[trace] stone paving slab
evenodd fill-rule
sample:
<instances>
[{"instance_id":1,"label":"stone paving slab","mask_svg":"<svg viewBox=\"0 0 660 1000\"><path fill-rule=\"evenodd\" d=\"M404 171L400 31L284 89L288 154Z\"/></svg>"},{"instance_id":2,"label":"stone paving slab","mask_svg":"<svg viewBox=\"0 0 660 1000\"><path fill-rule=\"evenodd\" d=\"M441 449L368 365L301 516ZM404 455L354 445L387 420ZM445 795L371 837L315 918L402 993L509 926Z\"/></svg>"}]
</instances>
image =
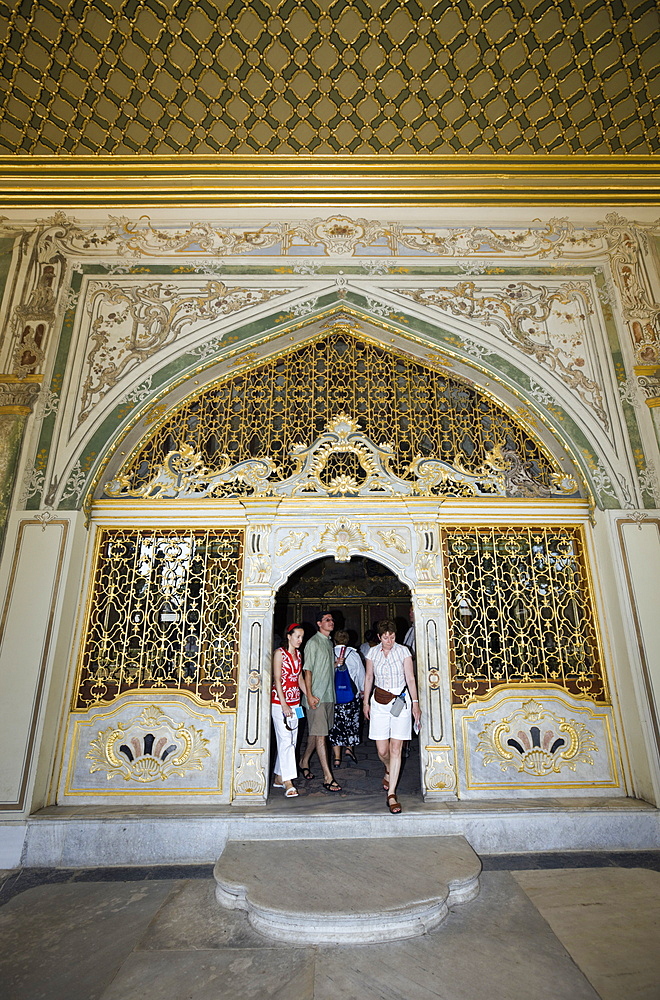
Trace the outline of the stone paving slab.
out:
<instances>
[{"instance_id":1,"label":"stone paving slab","mask_svg":"<svg viewBox=\"0 0 660 1000\"><path fill-rule=\"evenodd\" d=\"M214 869L217 899L223 906L244 908L253 927L270 938L293 943L354 942L368 943L410 937L425 933L444 920L449 905L470 900L477 895L481 862L463 837L436 837L402 838L392 837L375 840L248 841L228 842Z\"/></svg>"},{"instance_id":2,"label":"stone paving slab","mask_svg":"<svg viewBox=\"0 0 660 1000\"><path fill-rule=\"evenodd\" d=\"M312 949L227 949L219 951L169 952L144 952L130 956L116 979L103 995L102 1000L147 1000L152 997L173 998L177 1000L313 1000L315 956ZM334 1000L341 1000L336 994Z\"/></svg>"},{"instance_id":3,"label":"stone paving slab","mask_svg":"<svg viewBox=\"0 0 660 1000\"><path fill-rule=\"evenodd\" d=\"M177 881L50 883L21 893L0 909L0 996L13 1000L139 1000L152 996L197 1000L512 1000L518 997L552 1000L657 1000L658 874L652 871L610 868L570 870L486 871L481 876L481 894L467 905L452 908L443 925L418 938L371 945L313 945L294 947L269 941L253 931L243 910L224 910L215 904L212 878ZM297 877L302 881L311 876L301 868Z\"/></svg>"},{"instance_id":4,"label":"stone paving slab","mask_svg":"<svg viewBox=\"0 0 660 1000\"><path fill-rule=\"evenodd\" d=\"M131 883L46 885L23 892L0 910L0 995L8 1000L98 1000L131 952L173 887L172 881Z\"/></svg>"},{"instance_id":5,"label":"stone paving slab","mask_svg":"<svg viewBox=\"0 0 660 1000\"><path fill-rule=\"evenodd\" d=\"M229 909L219 906L215 894L216 885L212 878L202 881L185 881L177 885L159 912L158 919L152 922L140 943L139 950L150 951L189 951L231 948L281 948L287 946L277 942L267 940L249 924L246 913L239 909Z\"/></svg>"},{"instance_id":6,"label":"stone paving slab","mask_svg":"<svg viewBox=\"0 0 660 1000\"><path fill-rule=\"evenodd\" d=\"M313 1000L475 1000L599 1000L598 995L509 873L483 875L480 896L468 905L455 908L441 927L425 936L405 941L367 947L318 948Z\"/></svg>"},{"instance_id":7,"label":"stone paving slab","mask_svg":"<svg viewBox=\"0 0 660 1000\"><path fill-rule=\"evenodd\" d=\"M610 868L597 870L592 868L557 871L533 871L515 872L514 877L604 1000L658 1000L660 996L660 872L637 869Z\"/></svg>"}]
</instances>

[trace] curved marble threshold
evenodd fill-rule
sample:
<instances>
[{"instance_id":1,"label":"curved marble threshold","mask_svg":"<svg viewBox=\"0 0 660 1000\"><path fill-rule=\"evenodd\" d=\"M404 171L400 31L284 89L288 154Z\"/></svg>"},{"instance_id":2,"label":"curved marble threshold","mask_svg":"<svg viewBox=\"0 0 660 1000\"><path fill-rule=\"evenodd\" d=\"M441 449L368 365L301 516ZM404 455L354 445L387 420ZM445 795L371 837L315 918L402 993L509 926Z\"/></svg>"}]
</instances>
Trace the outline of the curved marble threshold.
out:
<instances>
[{"instance_id":1,"label":"curved marble threshold","mask_svg":"<svg viewBox=\"0 0 660 1000\"><path fill-rule=\"evenodd\" d=\"M215 867L216 899L224 907L244 909L253 928L268 938L283 942L305 944L369 944L420 936L442 924L451 906L467 902L478 895L481 861L463 837L424 837L411 840L395 838L336 840L329 842L253 841L229 842Z\"/></svg>"}]
</instances>

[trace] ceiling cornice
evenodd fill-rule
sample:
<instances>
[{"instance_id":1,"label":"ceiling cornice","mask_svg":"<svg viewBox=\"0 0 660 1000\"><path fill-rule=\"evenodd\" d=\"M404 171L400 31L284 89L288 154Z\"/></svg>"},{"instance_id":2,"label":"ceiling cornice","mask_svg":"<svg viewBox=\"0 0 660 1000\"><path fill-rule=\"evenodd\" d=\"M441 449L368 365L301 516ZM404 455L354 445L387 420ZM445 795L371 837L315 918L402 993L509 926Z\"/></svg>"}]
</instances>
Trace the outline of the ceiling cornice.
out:
<instances>
[{"instance_id":1,"label":"ceiling cornice","mask_svg":"<svg viewBox=\"0 0 660 1000\"><path fill-rule=\"evenodd\" d=\"M660 156L615 156L411 155L407 156L221 155L184 154L173 156L0 156L0 209L55 209L136 207L273 206L362 205L366 206L575 205L660 205Z\"/></svg>"}]
</instances>

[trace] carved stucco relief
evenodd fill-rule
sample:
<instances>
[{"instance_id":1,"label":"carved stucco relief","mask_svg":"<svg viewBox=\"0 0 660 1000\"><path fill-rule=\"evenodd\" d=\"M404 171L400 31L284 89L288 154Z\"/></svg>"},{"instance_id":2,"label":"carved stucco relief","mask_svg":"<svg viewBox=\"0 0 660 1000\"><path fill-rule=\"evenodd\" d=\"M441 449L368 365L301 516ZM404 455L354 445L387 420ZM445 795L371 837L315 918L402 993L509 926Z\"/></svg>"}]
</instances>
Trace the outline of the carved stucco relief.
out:
<instances>
[{"instance_id":1,"label":"carved stucco relief","mask_svg":"<svg viewBox=\"0 0 660 1000\"><path fill-rule=\"evenodd\" d=\"M509 282L505 285L484 287L471 280L464 280L448 286L414 289L399 287L396 292L424 306L430 306L457 318L473 320L488 328L495 327L508 342L541 365L550 368L593 411L607 430L609 422L603 403L603 390L594 378L585 375L588 359L585 344L587 333L584 322L591 311L588 288L584 283L570 282L555 288L523 281Z\"/></svg>"},{"instance_id":2,"label":"carved stucco relief","mask_svg":"<svg viewBox=\"0 0 660 1000\"><path fill-rule=\"evenodd\" d=\"M85 421L103 396L133 369L176 340L185 328L208 322L285 294L288 289L256 289L237 286L229 287L217 279L191 288L190 283L153 281L138 285L105 281L90 281L86 298L86 310L89 317L89 348L85 357L76 420L77 428Z\"/></svg>"}]
</instances>

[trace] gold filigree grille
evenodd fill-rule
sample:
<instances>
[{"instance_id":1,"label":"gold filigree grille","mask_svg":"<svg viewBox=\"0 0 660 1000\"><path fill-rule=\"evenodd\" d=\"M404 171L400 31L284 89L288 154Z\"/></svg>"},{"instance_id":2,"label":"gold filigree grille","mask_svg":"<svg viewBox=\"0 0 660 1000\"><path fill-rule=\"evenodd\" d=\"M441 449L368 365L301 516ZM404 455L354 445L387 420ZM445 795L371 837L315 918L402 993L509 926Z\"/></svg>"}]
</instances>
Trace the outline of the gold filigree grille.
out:
<instances>
[{"instance_id":1,"label":"gold filigree grille","mask_svg":"<svg viewBox=\"0 0 660 1000\"><path fill-rule=\"evenodd\" d=\"M319 154L510 153L652 153L658 151L658 18L655 0L464 0L460 3L428 0L198 0L113 0L23 0L19 3L0 2L0 117L3 123L0 150L23 154L315 153Z\"/></svg>"},{"instance_id":2,"label":"gold filigree grille","mask_svg":"<svg viewBox=\"0 0 660 1000\"><path fill-rule=\"evenodd\" d=\"M533 495L533 489L550 490L558 473L542 450L502 408L459 379L356 338L342 330L207 388L181 405L128 462L117 481L123 484L112 496L136 496L150 482L168 454L185 450L211 470L251 459L268 458L275 464L279 478L287 478L297 470L292 454L295 444L310 445L340 413L348 413L371 441L393 446L390 470L402 479L413 480L411 465L420 456L440 459L470 474L479 475L495 455L514 454L519 477L512 485L513 495ZM332 481L363 480L365 473L354 453L345 450L332 456ZM459 483L439 482L431 477L415 486L417 491L428 495L468 493ZM214 486L215 496L250 494L250 482Z\"/></svg>"},{"instance_id":3,"label":"gold filigree grille","mask_svg":"<svg viewBox=\"0 0 660 1000\"><path fill-rule=\"evenodd\" d=\"M597 632L585 561L583 538L579 527L456 528L442 529L449 620L452 697L454 704L465 704L502 684L555 684L576 695L585 695L600 701L608 700L600 660Z\"/></svg>"},{"instance_id":4,"label":"gold filigree grille","mask_svg":"<svg viewBox=\"0 0 660 1000\"><path fill-rule=\"evenodd\" d=\"M186 691L200 701L228 711L236 708L236 695L243 533L238 529L104 529L101 536L74 708L83 710L94 704L106 704L127 691Z\"/></svg>"}]
</instances>

